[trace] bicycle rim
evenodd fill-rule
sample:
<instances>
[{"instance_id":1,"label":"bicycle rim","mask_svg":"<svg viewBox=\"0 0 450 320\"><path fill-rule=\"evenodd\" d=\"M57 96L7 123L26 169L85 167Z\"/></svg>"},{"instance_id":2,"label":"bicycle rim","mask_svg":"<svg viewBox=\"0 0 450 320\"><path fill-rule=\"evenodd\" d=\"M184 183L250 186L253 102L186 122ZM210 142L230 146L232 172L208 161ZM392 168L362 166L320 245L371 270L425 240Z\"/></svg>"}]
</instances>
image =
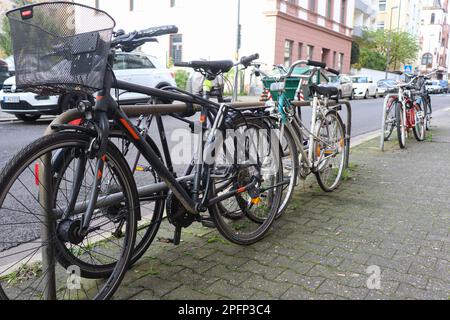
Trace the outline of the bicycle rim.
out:
<instances>
[{"instance_id":1,"label":"bicycle rim","mask_svg":"<svg viewBox=\"0 0 450 320\"><path fill-rule=\"evenodd\" d=\"M67 205L67 194L61 187L56 193L51 190L54 186L44 185L41 179L45 162L39 162L47 156L53 157L55 152L69 150L84 150L88 148L90 140L86 135L72 132L56 134L39 139L21 151L3 171L0 177L0 224L1 234L8 234L8 241L0 241L2 247L0 251L0 296L5 299L33 300L50 299L76 300L81 299L105 299L111 297L123 278L133 249L136 226L135 215L139 213L137 193L131 174L120 156L108 150L101 195L105 201L108 197L106 181L116 181L124 196L121 210L105 212L109 208L99 205L94 214L87 236L77 244L69 243L61 238L61 227L66 220L56 216L57 212L62 213ZM76 204L81 204L86 195L83 189L90 187L87 178L83 183ZM45 194L49 195L52 211L48 212L40 201ZM70 189L69 171L67 169L62 182ZM94 279L91 268L85 268L97 264L99 277ZM80 216L74 213L69 218L74 221ZM53 182L58 175L50 170ZM101 277L106 271L110 275L105 279ZM121 234L115 238L113 231ZM48 231L47 235L43 234L42 230ZM76 264L67 265L69 261Z\"/></svg>"}]
</instances>

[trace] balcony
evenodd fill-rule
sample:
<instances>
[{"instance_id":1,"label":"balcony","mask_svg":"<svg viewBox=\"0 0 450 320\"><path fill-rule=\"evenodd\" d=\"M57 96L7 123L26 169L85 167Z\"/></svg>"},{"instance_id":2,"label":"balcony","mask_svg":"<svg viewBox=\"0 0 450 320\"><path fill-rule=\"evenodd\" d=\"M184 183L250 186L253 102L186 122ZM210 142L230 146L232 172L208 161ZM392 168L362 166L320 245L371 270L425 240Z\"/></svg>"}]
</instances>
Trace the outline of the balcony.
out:
<instances>
[{"instance_id":1,"label":"balcony","mask_svg":"<svg viewBox=\"0 0 450 320\"><path fill-rule=\"evenodd\" d=\"M376 15L377 13L377 9L369 2L371 1L363 0L356 0L355 3L355 10L357 10L363 13L364 15L369 16L371 17Z\"/></svg>"}]
</instances>

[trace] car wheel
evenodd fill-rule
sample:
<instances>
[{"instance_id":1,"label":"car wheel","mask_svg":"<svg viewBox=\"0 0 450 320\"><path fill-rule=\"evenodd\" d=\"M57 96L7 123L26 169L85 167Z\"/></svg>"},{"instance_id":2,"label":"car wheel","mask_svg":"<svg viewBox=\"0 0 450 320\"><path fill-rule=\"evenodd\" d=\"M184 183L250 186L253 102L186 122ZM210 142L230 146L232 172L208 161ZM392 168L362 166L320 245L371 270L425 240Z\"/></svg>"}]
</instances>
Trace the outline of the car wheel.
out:
<instances>
[{"instance_id":1,"label":"car wheel","mask_svg":"<svg viewBox=\"0 0 450 320\"><path fill-rule=\"evenodd\" d=\"M355 94L353 89L349 98L351 100L353 100L355 98Z\"/></svg>"},{"instance_id":2,"label":"car wheel","mask_svg":"<svg viewBox=\"0 0 450 320\"><path fill-rule=\"evenodd\" d=\"M376 99L379 97L378 90L376 90L374 96L375 100Z\"/></svg>"},{"instance_id":3,"label":"car wheel","mask_svg":"<svg viewBox=\"0 0 450 320\"><path fill-rule=\"evenodd\" d=\"M339 100L343 98L342 93L342 92L340 89L338 93L338 98Z\"/></svg>"},{"instance_id":4,"label":"car wheel","mask_svg":"<svg viewBox=\"0 0 450 320\"><path fill-rule=\"evenodd\" d=\"M41 116L42 115L37 115L19 114L15 114L16 118L25 122L33 122L38 120Z\"/></svg>"},{"instance_id":5,"label":"car wheel","mask_svg":"<svg viewBox=\"0 0 450 320\"><path fill-rule=\"evenodd\" d=\"M364 96L364 99L368 99L369 97L369 92L367 89L366 92Z\"/></svg>"}]
</instances>

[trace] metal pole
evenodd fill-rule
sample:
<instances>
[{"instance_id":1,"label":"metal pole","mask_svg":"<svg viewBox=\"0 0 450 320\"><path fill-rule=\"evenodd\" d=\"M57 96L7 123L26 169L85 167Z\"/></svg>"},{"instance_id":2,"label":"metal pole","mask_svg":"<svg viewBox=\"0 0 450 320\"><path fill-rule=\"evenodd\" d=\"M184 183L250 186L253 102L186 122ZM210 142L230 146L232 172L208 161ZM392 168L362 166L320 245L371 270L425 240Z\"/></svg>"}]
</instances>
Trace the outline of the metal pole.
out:
<instances>
[{"instance_id":1,"label":"metal pole","mask_svg":"<svg viewBox=\"0 0 450 320\"><path fill-rule=\"evenodd\" d=\"M51 191L52 187L51 162L51 154L47 153L41 157L40 162L39 178L42 183L39 188L39 200L41 208L41 213L43 221L41 228L41 236L42 240L45 244L42 248L42 270L44 270L44 276L43 283L45 287L44 292L44 299L49 300L56 300L56 295L55 254L54 239L56 230L55 229L55 220L52 211L52 196Z\"/></svg>"},{"instance_id":2,"label":"metal pole","mask_svg":"<svg viewBox=\"0 0 450 320\"><path fill-rule=\"evenodd\" d=\"M238 0L237 5L237 32L236 45L236 49L235 60L238 61L239 59L239 52L241 44L241 34L240 13L240 0ZM239 74L238 76L239 71L239 67L238 64L235 68L234 91L233 89L233 101L235 102L237 101L239 80Z\"/></svg>"}]
</instances>

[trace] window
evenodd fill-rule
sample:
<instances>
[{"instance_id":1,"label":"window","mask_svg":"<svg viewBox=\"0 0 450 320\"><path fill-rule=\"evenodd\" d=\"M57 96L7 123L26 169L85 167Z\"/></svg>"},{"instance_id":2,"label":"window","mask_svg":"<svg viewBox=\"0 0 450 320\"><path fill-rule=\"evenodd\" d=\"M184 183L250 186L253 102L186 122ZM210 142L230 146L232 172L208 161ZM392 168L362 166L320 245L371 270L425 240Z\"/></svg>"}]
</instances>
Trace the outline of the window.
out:
<instances>
[{"instance_id":1,"label":"window","mask_svg":"<svg viewBox=\"0 0 450 320\"><path fill-rule=\"evenodd\" d=\"M100 7L100 0L95 0L95 8L99 9Z\"/></svg>"},{"instance_id":2,"label":"window","mask_svg":"<svg viewBox=\"0 0 450 320\"><path fill-rule=\"evenodd\" d=\"M284 65L289 68L292 63L292 55L293 41L289 40L285 40L284 57Z\"/></svg>"},{"instance_id":3,"label":"window","mask_svg":"<svg viewBox=\"0 0 450 320\"><path fill-rule=\"evenodd\" d=\"M315 9L316 0L309 0L309 10L313 12L315 12L316 8Z\"/></svg>"},{"instance_id":4,"label":"window","mask_svg":"<svg viewBox=\"0 0 450 320\"><path fill-rule=\"evenodd\" d=\"M147 57L139 55L121 54L117 54L114 63L113 69L115 70L138 69L154 69L155 67L153 64Z\"/></svg>"},{"instance_id":5,"label":"window","mask_svg":"<svg viewBox=\"0 0 450 320\"><path fill-rule=\"evenodd\" d=\"M170 0L170 7L175 7L176 2L174 1L176 0Z\"/></svg>"},{"instance_id":6,"label":"window","mask_svg":"<svg viewBox=\"0 0 450 320\"><path fill-rule=\"evenodd\" d=\"M314 48L314 46L308 45L307 48L307 55L306 59L311 60L313 60Z\"/></svg>"},{"instance_id":7,"label":"window","mask_svg":"<svg viewBox=\"0 0 450 320\"><path fill-rule=\"evenodd\" d=\"M343 53L339 53L338 60L338 70L340 71L344 70L343 69L344 54Z\"/></svg>"},{"instance_id":8,"label":"window","mask_svg":"<svg viewBox=\"0 0 450 320\"><path fill-rule=\"evenodd\" d=\"M330 49L322 48L322 54L321 61L325 63L328 63L330 53Z\"/></svg>"},{"instance_id":9,"label":"window","mask_svg":"<svg viewBox=\"0 0 450 320\"><path fill-rule=\"evenodd\" d=\"M336 68L337 53L335 50L333 53L333 63L332 68Z\"/></svg>"},{"instance_id":10,"label":"window","mask_svg":"<svg viewBox=\"0 0 450 320\"><path fill-rule=\"evenodd\" d=\"M171 35L170 38L170 47L171 45L170 52L170 58L171 56L173 63L182 62L182 36L181 34L177 34L175 35Z\"/></svg>"},{"instance_id":11,"label":"window","mask_svg":"<svg viewBox=\"0 0 450 320\"><path fill-rule=\"evenodd\" d=\"M134 0L130 0L130 4L129 2L130 7L130 11L134 11Z\"/></svg>"},{"instance_id":12,"label":"window","mask_svg":"<svg viewBox=\"0 0 450 320\"><path fill-rule=\"evenodd\" d=\"M435 13L432 13L431 16L431 20L430 24L434 24L435 22Z\"/></svg>"},{"instance_id":13,"label":"window","mask_svg":"<svg viewBox=\"0 0 450 320\"><path fill-rule=\"evenodd\" d=\"M302 60L303 54L303 43L299 43L298 46L298 60Z\"/></svg>"},{"instance_id":14,"label":"window","mask_svg":"<svg viewBox=\"0 0 450 320\"><path fill-rule=\"evenodd\" d=\"M347 2L346 0L342 0L341 5L341 9L340 22L341 24L345 24L346 20L346 16Z\"/></svg>"},{"instance_id":15,"label":"window","mask_svg":"<svg viewBox=\"0 0 450 320\"><path fill-rule=\"evenodd\" d=\"M332 17L333 1L334 0L327 0L327 6L326 17L329 19L333 18Z\"/></svg>"},{"instance_id":16,"label":"window","mask_svg":"<svg viewBox=\"0 0 450 320\"><path fill-rule=\"evenodd\" d=\"M430 53L425 53L424 55L423 53L421 64L424 65L432 65L433 59L433 55Z\"/></svg>"},{"instance_id":17,"label":"window","mask_svg":"<svg viewBox=\"0 0 450 320\"><path fill-rule=\"evenodd\" d=\"M386 11L386 0L379 0L379 11Z\"/></svg>"},{"instance_id":18,"label":"window","mask_svg":"<svg viewBox=\"0 0 450 320\"><path fill-rule=\"evenodd\" d=\"M377 29L380 30L384 30L385 26L385 23L383 22L379 22L377 25Z\"/></svg>"}]
</instances>

